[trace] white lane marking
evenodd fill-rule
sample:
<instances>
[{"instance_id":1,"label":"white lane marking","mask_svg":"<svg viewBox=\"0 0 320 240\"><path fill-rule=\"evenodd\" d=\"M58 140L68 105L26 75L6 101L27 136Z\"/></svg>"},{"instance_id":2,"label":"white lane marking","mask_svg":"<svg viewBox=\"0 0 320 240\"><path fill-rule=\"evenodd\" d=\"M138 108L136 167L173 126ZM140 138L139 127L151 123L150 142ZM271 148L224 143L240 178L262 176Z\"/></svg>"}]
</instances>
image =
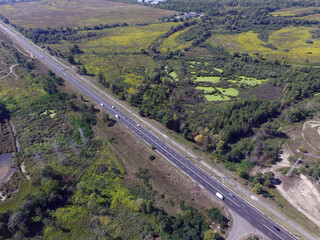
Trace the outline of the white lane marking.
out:
<instances>
[{"instance_id":1,"label":"white lane marking","mask_svg":"<svg viewBox=\"0 0 320 240\"><path fill-rule=\"evenodd\" d=\"M270 230L272 232L276 235L281 239L284 240L284 239L271 229L267 226L264 224L263 225L263 226Z\"/></svg>"}]
</instances>

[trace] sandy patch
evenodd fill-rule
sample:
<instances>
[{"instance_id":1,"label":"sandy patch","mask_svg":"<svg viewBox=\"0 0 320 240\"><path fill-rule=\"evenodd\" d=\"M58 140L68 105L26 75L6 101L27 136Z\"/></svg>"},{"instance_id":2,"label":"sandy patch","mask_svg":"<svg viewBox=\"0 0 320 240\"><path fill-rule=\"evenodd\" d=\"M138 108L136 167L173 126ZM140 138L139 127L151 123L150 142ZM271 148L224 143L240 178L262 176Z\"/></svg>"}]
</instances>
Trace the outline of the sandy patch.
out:
<instances>
[{"instance_id":1,"label":"sandy patch","mask_svg":"<svg viewBox=\"0 0 320 240\"><path fill-rule=\"evenodd\" d=\"M12 155L10 154L0 155L0 185L4 182L6 182L15 171L15 169L11 168L14 164L13 160L12 159Z\"/></svg>"},{"instance_id":2,"label":"sandy patch","mask_svg":"<svg viewBox=\"0 0 320 240\"><path fill-rule=\"evenodd\" d=\"M320 226L320 218L319 220L320 212L320 196L319 187L311 181L305 176L303 175L293 178L289 178L283 175L279 178L283 181L281 185L276 186L282 195L294 206L301 212L319 226Z\"/></svg>"}]
</instances>

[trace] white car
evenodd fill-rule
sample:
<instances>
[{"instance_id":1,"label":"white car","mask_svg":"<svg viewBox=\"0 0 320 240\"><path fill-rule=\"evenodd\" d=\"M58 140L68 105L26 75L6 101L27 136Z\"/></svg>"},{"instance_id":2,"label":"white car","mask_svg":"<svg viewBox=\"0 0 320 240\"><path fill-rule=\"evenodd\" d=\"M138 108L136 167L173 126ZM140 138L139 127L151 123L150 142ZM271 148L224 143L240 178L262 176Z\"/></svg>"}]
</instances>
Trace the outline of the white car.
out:
<instances>
[{"instance_id":1,"label":"white car","mask_svg":"<svg viewBox=\"0 0 320 240\"><path fill-rule=\"evenodd\" d=\"M99 104L103 107L105 105L102 103Z\"/></svg>"},{"instance_id":2,"label":"white car","mask_svg":"<svg viewBox=\"0 0 320 240\"><path fill-rule=\"evenodd\" d=\"M137 127L140 127L139 123L138 125L137 123Z\"/></svg>"},{"instance_id":3,"label":"white car","mask_svg":"<svg viewBox=\"0 0 320 240\"><path fill-rule=\"evenodd\" d=\"M115 109L115 106L112 106L112 109Z\"/></svg>"},{"instance_id":4,"label":"white car","mask_svg":"<svg viewBox=\"0 0 320 240\"><path fill-rule=\"evenodd\" d=\"M120 118L119 115L116 114L115 117L119 119Z\"/></svg>"}]
</instances>

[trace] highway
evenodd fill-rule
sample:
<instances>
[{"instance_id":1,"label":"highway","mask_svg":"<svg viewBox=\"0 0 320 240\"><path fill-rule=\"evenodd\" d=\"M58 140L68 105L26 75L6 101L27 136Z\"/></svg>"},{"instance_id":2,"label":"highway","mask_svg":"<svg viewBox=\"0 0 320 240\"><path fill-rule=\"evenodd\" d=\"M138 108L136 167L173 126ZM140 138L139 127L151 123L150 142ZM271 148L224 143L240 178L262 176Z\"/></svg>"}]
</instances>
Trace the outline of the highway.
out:
<instances>
[{"instance_id":1,"label":"highway","mask_svg":"<svg viewBox=\"0 0 320 240\"><path fill-rule=\"evenodd\" d=\"M64 69L59 63L38 47L17 33L1 23L0 28L8 35L24 48L45 64L64 79L70 83L90 99L116 118L118 122L120 122L149 145L153 147L170 162L196 182L204 189L205 189L218 199L224 202L224 204L245 219L256 228L272 240L293 240L297 238L271 220L250 204L234 193L229 190L222 184L213 178L203 170L179 152L156 136L137 122L106 100L103 96L94 91L81 81L81 77L75 77L75 75L68 72L68 69ZM217 191L223 195L224 199L222 200L216 196Z\"/></svg>"}]
</instances>

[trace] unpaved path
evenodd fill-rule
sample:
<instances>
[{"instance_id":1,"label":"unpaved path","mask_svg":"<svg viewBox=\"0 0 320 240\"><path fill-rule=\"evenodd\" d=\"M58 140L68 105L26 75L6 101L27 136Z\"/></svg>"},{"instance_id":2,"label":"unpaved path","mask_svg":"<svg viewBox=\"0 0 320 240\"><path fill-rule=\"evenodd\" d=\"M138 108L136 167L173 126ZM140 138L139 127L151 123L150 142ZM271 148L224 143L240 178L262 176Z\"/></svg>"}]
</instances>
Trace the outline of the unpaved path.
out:
<instances>
[{"instance_id":1,"label":"unpaved path","mask_svg":"<svg viewBox=\"0 0 320 240\"><path fill-rule=\"evenodd\" d=\"M12 73L14 74L12 75L16 75L15 76L17 79L17 75L13 73L13 69L15 67L20 64L15 64L11 66L10 65L10 70L8 74L0 78L0 80L7 77Z\"/></svg>"}]
</instances>

